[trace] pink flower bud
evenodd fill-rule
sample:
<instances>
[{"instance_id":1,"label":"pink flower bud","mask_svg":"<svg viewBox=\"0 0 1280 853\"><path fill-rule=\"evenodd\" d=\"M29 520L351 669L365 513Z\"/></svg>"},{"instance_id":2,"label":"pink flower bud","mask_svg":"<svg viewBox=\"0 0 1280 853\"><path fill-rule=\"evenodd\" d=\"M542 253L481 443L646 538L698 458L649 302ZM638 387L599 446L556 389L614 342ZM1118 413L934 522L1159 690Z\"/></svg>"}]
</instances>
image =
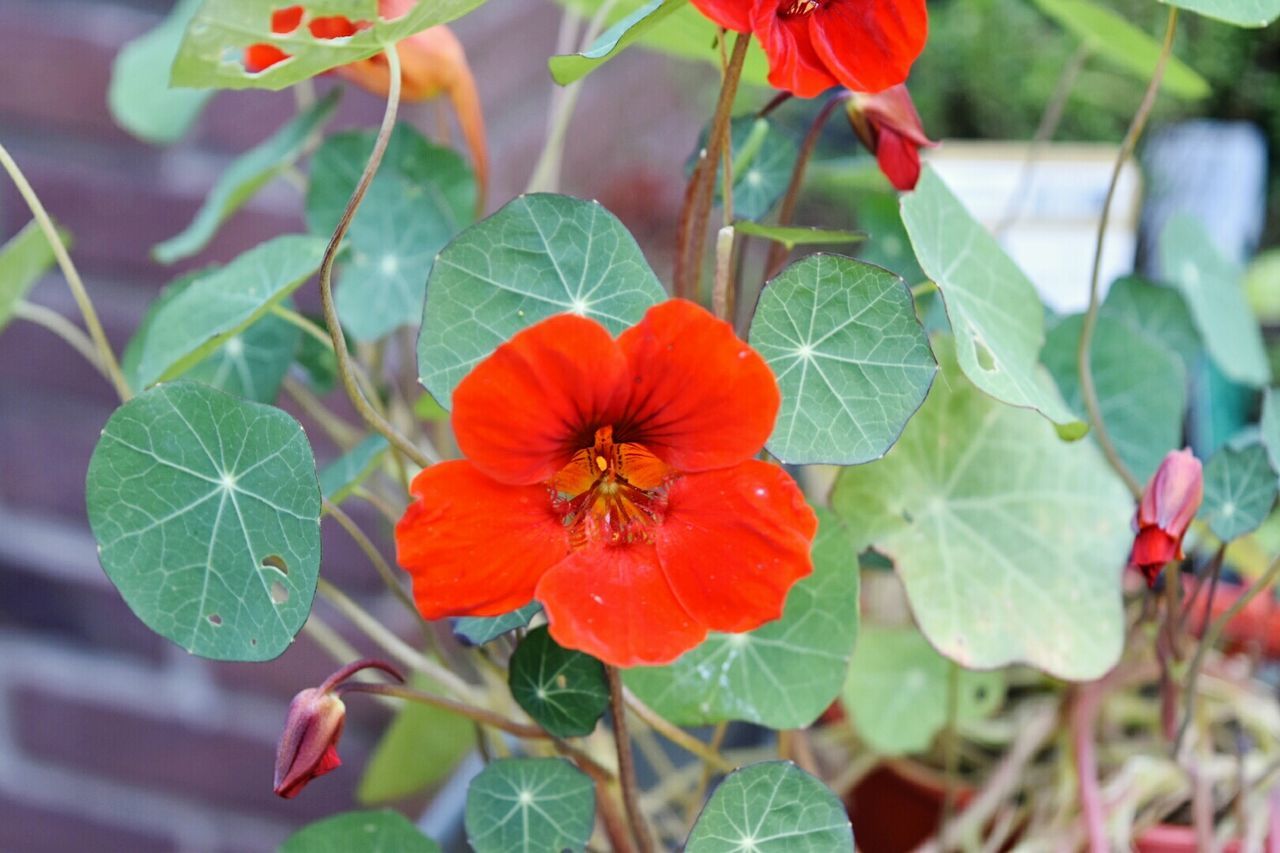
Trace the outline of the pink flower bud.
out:
<instances>
[{"instance_id":1,"label":"pink flower bud","mask_svg":"<svg viewBox=\"0 0 1280 853\"><path fill-rule=\"evenodd\" d=\"M1202 465L1189 449L1169 452L1146 487L1134 520L1136 534L1128 565L1140 570L1151 587L1167 563L1183 557L1182 540L1203 499L1203 480Z\"/></svg>"},{"instance_id":2,"label":"pink flower bud","mask_svg":"<svg viewBox=\"0 0 1280 853\"><path fill-rule=\"evenodd\" d=\"M919 152L920 147L933 147L938 144L926 136L919 116L905 84L900 84L875 94L854 93L847 106L847 112L852 128L867 149L876 156L882 172L898 190L907 191L914 189L921 170Z\"/></svg>"},{"instance_id":3,"label":"pink flower bud","mask_svg":"<svg viewBox=\"0 0 1280 853\"><path fill-rule=\"evenodd\" d=\"M284 798L293 798L313 779L337 768L341 763L337 750L337 744L342 732L345 719L345 705L337 695L319 688L308 688L297 694L290 705L283 734L278 746L274 781L274 793Z\"/></svg>"},{"instance_id":4,"label":"pink flower bud","mask_svg":"<svg viewBox=\"0 0 1280 853\"><path fill-rule=\"evenodd\" d=\"M366 669L379 669L402 683L404 678L392 665L376 660L361 660L347 665L333 674L318 687L305 689L298 693L290 703L283 732L278 745L274 778L274 792L282 798L294 798L312 780L339 767L342 763L337 752L337 745L344 726L346 709L338 693L362 689L372 692L379 685L364 685L346 682L355 674Z\"/></svg>"}]
</instances>

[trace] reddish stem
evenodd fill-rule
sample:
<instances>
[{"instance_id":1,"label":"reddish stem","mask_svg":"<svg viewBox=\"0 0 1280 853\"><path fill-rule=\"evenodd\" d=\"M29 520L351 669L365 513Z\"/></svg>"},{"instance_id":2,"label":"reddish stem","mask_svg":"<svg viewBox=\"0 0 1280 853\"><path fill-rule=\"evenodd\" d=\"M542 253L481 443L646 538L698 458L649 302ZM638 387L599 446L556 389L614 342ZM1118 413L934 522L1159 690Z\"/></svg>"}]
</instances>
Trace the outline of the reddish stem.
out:
<instances>
[{"instance_id":1,"label":"reddish stem","mask_svg":"<svg viewBox=\"0 0 1280 853\"><path fill-rule=\"evenodd\" d=\"M1105 826L1105 815L1099 786L1094 734L1094 727L1106 679L1081 685L1071 712L1071 725L1075 751L1079 798L1091 853L1107 853L1108 847Z\"/></svg>"}]
</instances>

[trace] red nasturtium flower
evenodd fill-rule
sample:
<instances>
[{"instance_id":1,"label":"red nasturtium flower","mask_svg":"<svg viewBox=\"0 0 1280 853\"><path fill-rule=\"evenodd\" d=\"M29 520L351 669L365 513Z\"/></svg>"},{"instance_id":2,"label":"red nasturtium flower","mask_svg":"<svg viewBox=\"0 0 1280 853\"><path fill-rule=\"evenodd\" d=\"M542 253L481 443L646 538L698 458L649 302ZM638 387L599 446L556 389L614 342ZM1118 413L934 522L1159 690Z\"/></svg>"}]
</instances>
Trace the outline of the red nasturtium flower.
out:
<instances>
[{"instance_id":1,"label":"red nasturtium flower","mask_svg":"<svg viewBox=\"0 0 1280 853\"><path fill-rule=\"evenodd\" d=\"M854 91L875 93L905 81L911 66L923 48L927 37L927 16L925 0L691 0L702 13L723 28L743 33L753 32L769 58L769 84L802 97L813 97L838 84Z\"/></svg>"},{"instance_id":2,"label":"red nasturtium flower","mask_svg":"<svg viewBox=\"0 0 1280 853\"><path fill-rule=\"evenodd\" d=\"M397 48L401 66L401 99L408 102L428 100L443 95L449 98L475 165L479 196L483 200L487 183L488 159L484 121L479 94L462 45L449 28L442 25L426 29L399 42ZM271 16L271 31L278 34L292 33L304 26L315 39L336 39L349 37L371 26L367 21L354 22L343 16L310 16L302 4L275 9ZM386 56L379 54L335 69L336 74L379 96L387 96L390 80ZM261 43L246 47L244 62L246 70L256 74L290 57L274 44ZM400 18L414 7L418 0L379 0L379 15L388 21Z\"/></svg>"},{"instance_id":3,"label":"red nasturtium flower","mask_svg":"<svg viewBox=\"0 0 1280 853\"><path fill-rule=\"evenodd\" d=\"M909 191L915 188L921 169L919 151L920 147L933 147L938 144L926 136L920 118L905 84L901 84L875 94L853 93L846 108L852 128L867 149L876 156L882 172L898 190Z\"/></svg>"},{"instance_id":4,"label":"red nasturtium flower","mask_svg":"<svg viewBox=\"0 0 1280 853\"><path fill-rule=\"evenodd\" d=\"M554 316L522 331L474 368L454 391L452 424L465 460L433 464L413 480L415 499L395 529L399 563L413 575L415 600L426 618L499 615L536 599L543 604L554 639L617 666L667 663L702 641L709 630L743 632L780 616L789 587L811 571L810 546L817 520L795 483L780 467L753 459L772 430L781 398L767 363L723 322L692 302L673 300L656 306L615 340L599 322L570 314Z\"/></svg>"},{"instance_id":5,"label":"red nasturtium flower","mask_svg":"<svg viewBox=\"0 0 1280 853\"><path fill-rule=\"evenodd\" d=\"M1128 564L1140 570L1150 586L1154 586L1156 579L1166 564L1183 557L1182 542L1188 527L1200 507L1203 497L1203 477L1201 463L1188 448L1168 453L1145 489L1134 519L1135 538Z\"/></svg>"}]
</instances>

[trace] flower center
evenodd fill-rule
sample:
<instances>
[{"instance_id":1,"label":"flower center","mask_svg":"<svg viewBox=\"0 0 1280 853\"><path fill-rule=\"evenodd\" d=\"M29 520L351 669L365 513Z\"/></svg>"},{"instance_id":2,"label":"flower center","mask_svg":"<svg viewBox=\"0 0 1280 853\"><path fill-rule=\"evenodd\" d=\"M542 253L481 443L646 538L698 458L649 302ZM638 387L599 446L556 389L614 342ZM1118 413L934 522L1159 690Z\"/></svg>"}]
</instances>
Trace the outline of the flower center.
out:
<instances>
[{"instance_id":1,"label":"flower center","mask_svg":"<svg viewBox=\"0 0 1280 853\"><path fill-rule=\"evenodd\" d=\"M820 0L780 0L778 10L779 16L784 18L789 17L799 17L808 15L817 10L821 5Z\"/></svg>"},{"instance_id":2,"label":"flower center","mask_svg":"<svg viewBox=\"0 0 1280 853\"><path fill-rule=\"evenodd\" d=\"M551 483L556 508L562 512L566 525L571 528L571 545L576 549L597 541L615 544L652 540L651 529L662 522L666 507L665 485L675 474L663 462L638 443L614 443L611 425L597 429L592 446L578 451L567 466L554 477Z\"/></svg>"}]
</instances>

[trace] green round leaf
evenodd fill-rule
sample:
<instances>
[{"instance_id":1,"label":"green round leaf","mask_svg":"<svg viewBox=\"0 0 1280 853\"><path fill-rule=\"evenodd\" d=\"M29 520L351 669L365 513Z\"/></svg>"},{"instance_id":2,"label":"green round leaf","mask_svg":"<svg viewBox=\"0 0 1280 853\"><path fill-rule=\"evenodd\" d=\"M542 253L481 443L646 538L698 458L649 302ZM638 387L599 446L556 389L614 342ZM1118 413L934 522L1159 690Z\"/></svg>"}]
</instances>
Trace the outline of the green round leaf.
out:
<instances>
[{"instance_id":1,"label":"green round leaf","mask_svg":"<svg viewBox=\"0 0 1280 853\"><path fill-rule=\"evenodd\" d=\"M588 777L564 759L506 759L493 762L472 781L468 793L465 817L467 839L476 853L536 853L540 851L582 850L590 837L595 821L594 785Z\"/></svg>"},{"instance_id":2,"label":"green round leaf","mask_svg":"<svg viewBox=\"0 0 1280 853\"><path fill-rule=\"evenodd\" d=\"M348 247L335 290L335 299L342 325L358 340L376 340L400 326L417 324L421 319L427 276L435 256L473 217L477 190L470 167L455 151L431 144L411 126L400 123L392 134L383 160L346 238ZM362 169L371 154L376 134L368 130L331 135L313 157L307 200L307 222L312 233L331 235L356 185Z\"/></svg>"},{"instance_id":3,"label":"green round leaf","mask_svg":"<svg viewBox=\"0 0 1280 853\"><path fill-rule=\"evenodd\" d=\"M1039 367L1037 359L1044 342L1044 309L1031 282L980 223L976 221L931 168L925 168L915 191L902 197L902 218L923 270L939 287L954 334L955 348L960 368L973 384L999 401L1012 405L1036 410L1052 421L1066 438L1080 438L1088 428L1069 410L1048 374Z\"/></svg>"},{"instance_id":4,"label":"green round leaf","mask_svg":"<svg viewBox=\"0 0 1280 853\"><path fill-rule=\"evenodd\" d=\"M1159 243L1161 266L1164 276L1176 286L1183 296L1209 355L1226 377L1236 382L1254 387L1264 386L1270 381L1270 370L1260 329L1245 299L1243 288L1243 270L1222 255L1198 220L1190 214L1174 214L1161 233Z\"/></svg>"},{"instance_id":5,"label":"green round leaf","mask_svg":"<svg viewBox=\"0 0 1280 853\"><path fill-rule=\"evenodd\" d=\"M388 446L387 440L379 434L371 434L337 460L326 466L319 474L319 480L322 496L336 505L342 503L376 468Z\"/></svg>"},{"instance_id":6,"label":"green round leaf","mask_svg":"<svg viewBox=\"0 0 1280 853\"><path fill-rule=\"evenodd\" d=\"M312 275L320 264L325 246L324 239L299 235L285 235L261 244L238 257L224 267L202 272L155 310L142 344L135 373L137 389L181 375L266 314Z\"/></svg>"},{"instance_id":7,"label":"green round leaf","mask_svg":"<svg viewBox=\"0 0 1280 853\"><path fill-rule=\"evenodd\" d=\"M1257 529L1270 513L1277 498L1277 479L1265 449L1261 444L1251 444L1238 451L1225 446L1211 456L1204 468L1204 500L1199 516L1208 523L1214 534L1224 541L1236 539Z\"/></svg>"},{"instance_id":8,"label":"green round leaf","mask_svg":"<svg viewBox=\"0 0 1280 853\"><path fill-rule=\"evenodd\" d=\"M1168 451L1181 446L1182 426L1187 403L1186 372L1181 360L1172 350L1142 334L1136 334L1123 322L1103 315L1096 326L1091 353L1091 368L1102 416L1115 447L1128 468L1140 482L1147 482ZM1077 366L1077 353L1084 317L1077 315L1063 320L1049 332L1042 358L1069 404L1077 411L1084 411Z\"/></svg>"},{"instance_id":9,"label":"green round leaf","mask_svg":"<svg viewBox=\"0 0 1280 853\"><path fill-rule=\"evenodd\" d=\"M700 725L729 720L744 720L779 729L800 728L813 723L839 694L857 632L858 620L859 575L856 554L846 529L832 513L819 509L820 527L813 547L814 573L792 587L782 618L746 634L713 633L705 642L665 667L636 667L625 672L626 683L638 696L659 713L680 725Z\"/></svg>"},{"instance_id":10,"label":"green round leaf","mask_svg":"<svg viewBox=\"0 0 1280 853\"><path fill-rule=\"evenodd\" d=\"M568 312L595 319L615 333L639 321L646 310L667 295L631 235L615 217L598 204L550 193L520 196L489 217L464 231L440 253L430 273L418 352L421 381L436 399L448 409L454 388L470 369L516 332L548 316Z\"/></svg>"},{"instance_id":11,"label":"green round leaf","mask_svg":"<svg viewBox=\"0 0 1280 853\"><path fill-rule=\"evenodd\" d=\"M826 786L791 763L778 761L754 764L730 774L717 788L702 810L685 847L686 853L854 853L853 831L843 804Z\"/></svg>"},{"instance_id":12,"label":"green round leaf","mask_svg":"<svg viewBox=\"0 0 1280 853\"><path fill-rule=\"evenodd\" d=\"M185 30L202 0L181 0L158 26L126 44L120 51L113 64L107 100L112 116L121 127L140 139L157 144L171 143L183 136L200 114L213 93L170 87L168 77Z\"/></svg>"},{"instance_id":13,"label":"green round leaf","mask_svg":"<svg viewBox=\"0 0 1280 853\"><path fill-rule=\"evenodd\" d=\"M52 247L38 223L33 220L0 247L0 332L12 320L15 309L55 261ZM70 243L66 232L62 231L63 243Z\"/></svg>"},{"instance_id":14,"label":"green round leaf","mask_svg":"<svg viewBox=\"0 0 1280 853\"><path fill-rule=\"evenodd\" d=\"M220 347L203 359L182 371L183 378L204 383L249 400L266 403L274 402L303 335L298 327L275 315L266 314L248 326L224 340ZM215 268L211 267L180 278L167 286L151 304L121 357L121 367L132 388L142 388L147 384L139 372L140 361L156 326L156 319L172 301L184 293L198 280L212 274ZM286 299L281 303L289 308L290 300Z\"/></svg>"},{"instance_id":15,"label":"green round leaf","mask_svg":"<svg viewBox=\"0 0 1280 853\"><path fill-rule=\"evenodd\" d=\"M315 822L292 834L280 848L280 853L380 853L384 851L399 853L440 853L440 845L425 836L401 814L389 810L349 812Z\"/></svg>"},{"instance_id":16,"label":"green round leaf","mask_svg":"<svg viewBox=\"0 0 1280 853\"><path fill-rule=\"evenodd\" d=\"M169 264L198 253L210 242L223 222L247 202L263 187L297 161L311 138L333 114L343 90L334 88L328 95L294 117L267 140L236 158L224 171L213 186L201 207L189 225L181 232L154 247L151 254L162 263Z\"/></svg>"},{"instance_id":17,"label":"green round leaf","mask_svg":"<svg viewBox=\"0 0 1280 853\"><path fill-rule=\"evenodd\" d=\"M733 214L736 219L757 220L764 218L783 196L789 184L800 148L793 135L766 118L746 115L732 119L731 126L733 193ZM708 128L704 127L695 150L686 161L686 174L690 176L708 142ZM715 195L716 204L723 204L723 167L717 169Z\"/></svg>"},{"instance_id":18,"label":"green round leaf","mask_svg":"<svg viewBox=\"0 0 1280 853\"><path fill-rule=\"evenodd\" d=\"M947 723L950 670L957 665L938 654L921 634L912 628L891 628L866 626L860 634L843 694L845 706L859 735L876 752L887 755L923 752ZM998 708L1004 696L1004 679L999 671L979 672L961 669L958 674L957 720L961 722L987 716Z\"/></svg>"},{"instance_id":19,"label":"green round leaf","mask_svg":"<svg viewBox=\"0 0 1280 853\"><path fill-rule=\"evenodd\" d=\"M773 369L782 394L782 406L767 449L782 461L797 464L819 463L856 464L879 458L894 444L909 418L924 401L937 367L904 280L881 268L836 255L812 255L788 267L765 287L751 325L750 341Z\"/></svg>"},{"instance_id":20,"label":"green round leaf","mask_svg":"<svg viewBox=\"0 0 1280 853\"><path fill-rule=\"evenodd\" d=\"M521 707L550 733L558 737L576 737L590 734L608 706L609 696L603 664L589 655L561 647L552 639L545 625L529 631L510 658L508 679L511 693Z\"/></svg>"},{"instance_id":21,"label":"green round leaf","mask_svg":"<svg viewBox=\"0 0 1280 853\"><path fill-rule=\"evenodd\" d=\"M942 374L894 449L881 461L841 471L832 503L862 540L893 560L920 628L939 652L967 667L987 669L1022 660L1061 678L1079 680L1099 677L1113 665L1121 652L1124 628L1120 576L1131 540L1132 499L1091 442L1064 443L1034 414L994 402L967 381L941 343Z\"/></svg>"},{"instance_id":22,"label":"green round leaf","mask_svg":"<svg viewBox=\"0 0 1280 853\"><path fill-rule=\"evenodd\" d=\"M89 520L99 546L101 564L135 614L153 630L194 653L216 659L256 661L273 659L286 649L310 613L320 561L320 498L312 453L301 426L287 414L269 406L246 402L201 384L181 382L158 386L120 407L108 421L90 462L86 488Z\"/></svg>"},{"instance_id":23,"label":"green round leaf","mask_svg":"<svg viewBox=\"0 0 1280 853\"><path fill-rule=\"evenodd\" d=\"M541 603L534 601L518 609L496 617L463 617L454 621L453 630L455 635L471 645L483 645L513 630L526 626L542 609Z\"/></svg>"},{"instance_id":24,"label":"green round leaf","mask_svg":"<svg viewBox=\"0 0 1280 853\"><path fill-rule=\"evenodd\" d=\"M1162 0L1160 1L1212 18L1242 27L1259 28L1269 25L1280 15L1280 0Z\"/></svg>"},{"instance_id":25,"label":"green round leaf","mask_svg":"<svg viewBox=\"0 0 1280 853\"><path fill-rule=\"evenodd\" d=\"M1202 348L1199 336L1185 302L1177 289L1155 284L1135 276L1127 276L1114 281L1100 310L1101 316L1121 321L1133 332L1172 351L1188 369Z\"/></svg>"}]
</instances>

